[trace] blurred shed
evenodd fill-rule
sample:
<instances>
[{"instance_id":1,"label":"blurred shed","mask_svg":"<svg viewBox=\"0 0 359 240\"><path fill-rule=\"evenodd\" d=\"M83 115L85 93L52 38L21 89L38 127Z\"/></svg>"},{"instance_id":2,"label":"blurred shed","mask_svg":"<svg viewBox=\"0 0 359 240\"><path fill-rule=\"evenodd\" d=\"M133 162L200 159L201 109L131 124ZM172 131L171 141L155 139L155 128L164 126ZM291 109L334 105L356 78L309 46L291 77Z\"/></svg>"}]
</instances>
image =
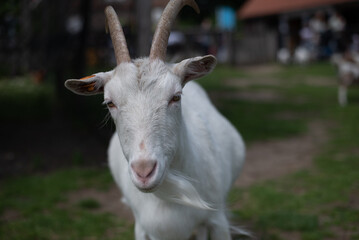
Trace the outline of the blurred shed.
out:
<instances>
[{"instance_id":1,"label":"blurred shed","mask_svg":"<svg viewBox=\"0 0 359 240\"><path fill-rule=\"evenodd\" d=\"M337 11L341 13L347 21L347 34L358 32L359 28L359 17L357 13L359 9L359 2L354 0L271 0L248 0L238 12L238 16L243 22L243 28L242 30L243 36L241 40L237 42L237 47L236 62L242 64L266 62L275 60L277 51L283 47L287 47L292 53L299 44L300 39L299 32L302 26L318 11L322 11L326 13Z\"/></svg>"}]
</instances>

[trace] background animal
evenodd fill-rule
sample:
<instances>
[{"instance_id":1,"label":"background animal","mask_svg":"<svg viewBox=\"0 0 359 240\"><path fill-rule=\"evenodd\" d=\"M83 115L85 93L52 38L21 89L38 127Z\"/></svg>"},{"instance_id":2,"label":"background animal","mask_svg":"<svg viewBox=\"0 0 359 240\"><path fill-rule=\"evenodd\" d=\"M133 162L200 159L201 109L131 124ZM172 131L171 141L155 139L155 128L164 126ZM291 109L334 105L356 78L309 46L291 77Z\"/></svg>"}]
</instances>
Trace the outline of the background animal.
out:
<instances>
[{"instance_id":1,"label":"background animal","mask_svg":"<svg viewBox=\"0 0 359 240\"><path fill-rule=\"evenodd\" d=\"M347 52L343 54L337 54L333 55L331 59L332 63L336 65L338 74L338 85L339 83L338 92L338 101L341 106L346 106L348 101L347 98L347 92L348 87L357 86L359 85L359 55L354 52Z\"/></svg>"}]
</instances>

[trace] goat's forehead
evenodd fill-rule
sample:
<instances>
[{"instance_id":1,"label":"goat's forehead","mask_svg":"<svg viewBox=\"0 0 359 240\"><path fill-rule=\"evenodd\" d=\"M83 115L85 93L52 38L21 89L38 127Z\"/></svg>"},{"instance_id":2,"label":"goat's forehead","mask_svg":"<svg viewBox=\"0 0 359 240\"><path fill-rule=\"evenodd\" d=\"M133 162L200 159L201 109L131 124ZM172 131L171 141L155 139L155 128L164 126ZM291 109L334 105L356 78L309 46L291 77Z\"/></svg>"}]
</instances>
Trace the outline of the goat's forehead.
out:
<instances>
[{"instance_id":1,"label":"goat's forehead","mask_svg":"<svg viewBox=\"0 0 359 240\"><path fill-rule=\"evenodd\" d=\"M134 65L136 66L137 70L137 78L140 80L148 78L146 77L148 76L160 78L167 74L169 71L169 69L165 63L159 60L150 60L146 58L142 59L138 59L134 60Z\"/></svg>"},{"instance_id":2,"label":"goat's forehead","mask_svg":"<svg viewBox=\"0 0 359 240\"><path fill-rule=\"evenodd\" d=\"M169 91L179 91L181 86L177 76L174 75L169 67L163 62L159 60L153 61L148 60L150 59L138 59L134 61L135 62L122 64L116 67L113 78L108 83L107 91L105 91L105 95L118 94L124 95L131 94L137 92L145 92L161 90L162 91L167 89Z\"/></svg>"}]
</instances>

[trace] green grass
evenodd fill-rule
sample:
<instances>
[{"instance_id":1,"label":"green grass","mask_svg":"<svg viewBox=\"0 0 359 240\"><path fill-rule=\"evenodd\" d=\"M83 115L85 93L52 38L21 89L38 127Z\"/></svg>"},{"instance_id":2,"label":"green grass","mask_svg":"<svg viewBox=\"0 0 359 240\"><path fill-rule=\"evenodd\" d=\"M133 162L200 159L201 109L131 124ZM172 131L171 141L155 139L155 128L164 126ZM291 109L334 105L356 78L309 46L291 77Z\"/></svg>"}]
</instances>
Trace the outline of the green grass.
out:
<instances>
[{"instance_id":1,"label":"green grass","mask_svg":"<svg viewBox=\"0 0 359 240\"><path fill-rule=\"evenodd\" d=\"M100 204L92 199L85 199L71 205L67 197L69 193L85 188L95 188L101 191L106 191L113 182L112 178L107 170L85 169L74 168L76 169L61 170L47 175L40 174L29 176L13 178L2 181L0 185L0 215L5 216L9 216L10 220L2 218L0 222L0 239L22 239L26 240L41 239L85 239L89 238L94 239L128 239L133 237L132 227L123 220L119 219L108 213L96 213L91 211L99 208ZM69 206L63 208L64 204Z\"/></svg>"},{"instance_id":2,"label":"green grass","mask_svg":"<svg viewBox=\"0 0 359 240\"><path fill-rule=\"evenodd\" d=\"M213 90L217 91L220 90L231 90L232 88L225 86L223 80L228 79L233 79L247 77L246 73L238 69L235 69L231 67L223 65L218 65L212 73L200 79L196 80L199 83L205 88L210 91Z\"/></svg>"},{"instance_id":3,"label":"green grass","mask_svg":"<svg viewBox=\"0 0 359 240\"><path fill-rule=\"evenodd\" d=\"M307 129L305 120L300 118L298 119L291 119L290 121L276 117L276 115L285 112L293 112L297 113L306 111L294 103L279 103L257 102L250 102L238 100L226 100L222 107L220 109L223 114L234 124L236 128L241 130L240 131L247 143L252 141L286 137L298 134L303 132Z\"/></svg>"},{"instance_id":4,"label":"green grass","mask_svg":"<svg viewBox=\"0 0 359 240\"><path fill-rule=\"evenodd\" d=\"M328 82L335 82L335 71L330 64L322 62L304 67L296 66L283 67L267 76L260 75L245 71L223 66L219 66L212 74L199 81L209 92L222 91L249 91L254 93L264 90L270 90L281 96L280 100L272 101L252 101L244 99L236 99L220 98L215 101L220 111L240 130L247 144L257 141L291 137L308 131L308 124L315 120L328 124L329 140L315 157L313 168L297 172L274 180L266 181L244 188L235 188L231 191L229 199L234 221L250 228L256 237L266 240L283 240L292 239L315 240L338 239L359 240L359 107L359 89L349 90L349 105L343 108L338 106L336 98L337 90L335 85L315 86L304 84L300 79L328 78ZM133 239L133 226L124 219L119 219L108 213L98 213L102 205L91 197L71 204L67 198L68 194L86 188L93 188L106 191L113 182L108 170L82 169L76 168L55 171L51 173L5 179L0 182L0 239ZM282 84L278 85L262 84L238 88L230 87L224 84L226 79L237 79L245 78L254 80L260 77L279 78ZM282 117L283 113L294 116L288 118ZM77 154L74 158L83 161Z\"/></svg>"},{"instance_id":5,"label":"green grass","mask_svg":"<svg viewBox=\"0 0 359 240\"><path fill-rule=\"evenodd\" d=\"M283 79L293 78L314 77L328 77L332 78L336 76L336 72L335 68L329 65L328 62L322 61L324 62L316 62L311 64L307 66L303 66L293 65L284 66L278 71L273 73L273 76L276 77Z\"/></svg>"},{"instance_id":6,"label":"green grass","mask_svg":"<svg viewBox=\"0 0 359 240\"><path fill-rule=\"evenodd\" d=\"M89 198L90 199L86 199L82 200L78 203L79 207L86 209L96 209L100 208L101 205L96 200Z\"/></svg>"},{"instance_id":7,"label":"green grass","mask_svg":"<svg viewBox=\"0 0 359 240\"><path fill-rule=\"evenodd\" d=\"M286 66L269 74L264 75L260 73L219 66L214 70L212 74L201 79L199 82L209 93L214 92L243 92L247 91L254 94L263 90L272 92L280 96L279 100L269 101L251 101L243 99L231 99L223 98L216 102L219 109L240 131L247 143L253 141L287 137L300 134L306 131L308 121L321 117L324 112L323 105L331 104L337 108L336 97L336 88L325 86L308 86L297 79L318 77L316 76L327 77L330 75L334 82L336 78L332 76L334 72L334 68L327 63L317 63L309 66ZM255 80L256 78L265 79L280 79L280 86L267 84L258 85L254 80L252 85L240 88L232 87L224 83L228 80L236 79L240 82L242 78ZM288 119L279 117L283 113L291 114L295 117Z\"/></svg>"},{"instance_id":8,"label":"green grass","mask_svg":"<svg viewBox=\"0 0 359 240\"><path fill-rule=\"evenodd\" d=\"M357 227L359 223L359 209L351 202L358 201L359 184L358 186L359 170L359 156L349 156L339 160L333 159L332 155L324 155L315 158L316 168L311 171L305 171L274 181L267 182L253 186L247 189L237 189L233 190L230 197L232 204L236 204L240 203L240 207L234 209L235 218L239 221L250 222L254 225L254 232L262 232L262 239L282 239L278 233L299 232L303 239L325 239L325 236L331 235L335 236L334 239L340 239L340 236L336 229L340 229L344 231L348 230L349 235L355 240L354 235L359 233Z\"/></svg>"},{"instance_id":9,"label":"green grass","mask_svg":"<svg viewBox=\"0 0 359 240\"><path fill-rule=\"evenodd\" d=\"M359 210L358 206L359 192L359 126L358 122L359 116L358 98L359 92L354 90L349 93L349 104L346 108L339 107L336 101L336 86L311 86L297 82L298 74L306 78L318 76L329 77L332 69L329 64L320 63L307 67L308 72L303 72L302 67L294 66L285 68L280 72L274 74L285 76L287 84L271 88L286 97L284 101L277 103L238 102L235 107L229 106L224 107L225 111L233 122L241 129L244 136L250 136L249 140L291 136L303 132L307 124L315 119L329 123L332 127L328 129L330 137L329 141L315 158L313 169L302 171L282 178L278 180L265 182L243 189L236 188L232 191L229 199L233 207L234 219L240 222L250 223L255 234L262 239L285 240L291 234L296 234L301 239L307 240L334 239L342 239L345 233L348 239L359 239ZM291 110L301 117L283 124L270 117L279 112ZM272 133L259 124L260 122L269 124L276 128ZM295 97L305 97L306 101L299 103L292 102ZM247 116L240 117L244 112ZM246 134L246 127L250 128ZM336 77L332 76L333 82Z\"/></svg>"}]
</instances>

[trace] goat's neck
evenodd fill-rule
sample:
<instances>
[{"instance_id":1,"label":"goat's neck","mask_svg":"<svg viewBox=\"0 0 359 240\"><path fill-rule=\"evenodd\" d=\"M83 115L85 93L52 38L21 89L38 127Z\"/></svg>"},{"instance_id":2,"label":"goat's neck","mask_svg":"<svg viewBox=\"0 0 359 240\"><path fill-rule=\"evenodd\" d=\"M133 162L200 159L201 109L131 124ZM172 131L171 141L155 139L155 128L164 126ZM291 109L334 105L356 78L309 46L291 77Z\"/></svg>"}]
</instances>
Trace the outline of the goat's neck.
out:
<instances>
[{"instance_id":1,"label":"goat's neck","mask_svg":"<svg viewBox=\"0 0 359 240\"><path fill-rule=\"evenodd\" d=\"M199 149L199 142L196 138L196 133L193 132L193 127L184 119L182 119L180 128L179 137L179 142L177 151L172 163L170 167L170 171L172 170L178 172L183 176L192 179L198 179L202 175L201 172L202 166L201 168L199 161L202 157Z\"/></svg>"},{"instance_id":2,"label":"goat's neck","mask_svg":"<svg viewBox=\"0 0 359 240\"><path fill-rule=\"evenodd\" d=\"M171 168L176 171L178 171L184 174L185 175L191 175L189 171L191 170L190 165L192 159L194 159L193 142L194 141L190 141L191 135L191 134L188 128L183 118L179 129L179 136L178 147L175 156L171 165Z\"/></svg>"},{"instance_id":3,"label":"goat's neck","mask_svg":"<svg viewBox=\"0 0 359 240\"><path fill-rule=\"evenodd\" d=\"M202 197L196 188L198 172L199 167L196 164L196 158L194 148L194 142L191 135L191 133L183 120L180 128L178 149L170 167L168 174L162 185L155 193L155 195L163 200L202 209L212 209L210 204L203 200Z\"/></svg>"}]
</instances>

